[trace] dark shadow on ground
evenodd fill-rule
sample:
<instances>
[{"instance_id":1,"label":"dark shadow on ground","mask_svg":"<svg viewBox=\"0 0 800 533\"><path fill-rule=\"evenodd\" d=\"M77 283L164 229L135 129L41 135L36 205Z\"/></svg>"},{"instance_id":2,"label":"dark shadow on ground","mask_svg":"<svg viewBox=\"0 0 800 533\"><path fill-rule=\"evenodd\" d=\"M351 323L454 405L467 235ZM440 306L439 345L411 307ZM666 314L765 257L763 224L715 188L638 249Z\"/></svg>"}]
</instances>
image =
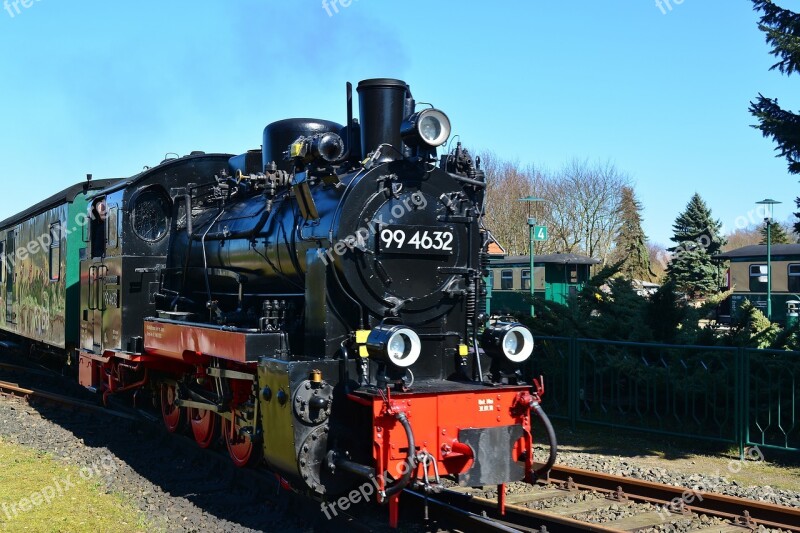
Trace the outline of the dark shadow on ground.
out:
<instances>
[{"instance_id":1,"label":"dark shadow on ground","mask_svg":"<svg viewBox=\"0 0 800 533\"><path fill-rule=\"evenodd\" d=\"M287 492L266 469L239 469L232 465L224 453L200 449L188 435L171 435L157 423L119 419L34 401L31 405L46 421L66 430L83 443L65 452L47 448L58 448L59 444L49 445L47 433L56 431L45 424L35 430L16 431L7 427L3 433L14 433L21 445L46 450L88 464L110 454L131 469L119 468L110 487L130 498L135 506L157 525L163 525L163 517L175 518L168 525L188 526L192 531L223 530L230 531L238 526L260 531L280 531L288 533L298 531L341 531L342 523L329 521L322 512L319 502ZM9 373L0 369L0 380L17 383L24 387L55 391L53 378L27 376L16 372ZM62 381L63 393L78 393L86 400L98 400L74 382ZM186 502L153 494L154 490L186 500ZM188 518L184 523L178 523L180 515ZM52 441L58 443L59 436L51 435ZM223 443L217 448L224 450Z\"/></svg>"}]
</instances>

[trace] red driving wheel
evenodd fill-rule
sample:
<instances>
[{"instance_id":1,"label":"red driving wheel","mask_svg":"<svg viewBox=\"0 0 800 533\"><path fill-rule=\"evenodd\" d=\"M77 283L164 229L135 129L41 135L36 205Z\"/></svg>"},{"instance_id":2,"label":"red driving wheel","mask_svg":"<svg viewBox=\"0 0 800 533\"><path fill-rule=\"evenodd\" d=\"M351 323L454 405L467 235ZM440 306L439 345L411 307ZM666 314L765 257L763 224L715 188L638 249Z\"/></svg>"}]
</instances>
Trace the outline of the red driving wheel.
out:
<instances>
[{"instance_id":1,"label":"red driving wheel","mask_svg":"<svg viewBox=\"0 0 800 533\"><path fill-rule=\"evenodd\" d=\"M260 457L260 448L255 444L249 435L240 433L237 426L228 419L223 419L223 430L224 436L229 453L232 460L237 467L245 467L255 463ZM235 410L232 414L235 420L236 416Z\"/></svg>"},{"instance_id":2,"label":"red driving wheel","mask_svg":"<svg viewBox=\"0 0 800 533\"><path fill-rule=\"evenodd\" d=\"M177 397L175 385L162 383L160 389L160 394L162 417L167 430L171 433L177 432L183 424L184 418L184 410L174 403Z\"/></svg>"},{"instance_id":3,"label":"red driving wheel","mask_svg":"<svg viewBox=\"0 0 800 533\"><path fill-rule=\"evenodd\" d=\"M196 442L202 448L208 448L213 445L218 435L219 422L219 418L214 412L203 409L191 408L189 411L189 417L193 434Z\"/></svg>"}]
</instances>

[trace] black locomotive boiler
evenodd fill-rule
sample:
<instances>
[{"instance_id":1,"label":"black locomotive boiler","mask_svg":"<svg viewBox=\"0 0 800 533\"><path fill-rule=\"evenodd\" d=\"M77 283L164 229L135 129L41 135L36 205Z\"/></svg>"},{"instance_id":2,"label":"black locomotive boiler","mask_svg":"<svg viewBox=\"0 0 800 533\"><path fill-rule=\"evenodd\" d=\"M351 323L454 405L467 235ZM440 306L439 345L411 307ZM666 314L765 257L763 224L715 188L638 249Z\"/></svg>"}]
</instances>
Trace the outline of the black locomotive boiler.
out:
<instances>
[{"instance_id":1,"label":"black locomotive boiler","mask_svg":"<svg viewBox=\"0 0 800 533\"><path fill-rule=\"evenodd\" d=\"M151 392L171 432L188 425L200 446L213 446L222 436L236 465L265 464L295 490L328 500L372 479L380 501L390 503L392 525L396 525L398 496L408 486L434 488L445 475L466 486L495 485L534 477L532 413L547 421L539 405L540 382L526 382L521 369L533 350L533 337L525 327L514 323L487 324L484 305L488 234L482 224L486 183L479 161L460 146L437 156L450 137L451 124L442 110L418 107L406 82L376 78L358 83L359 121L353 118L352 91L348 83L346 124L316 119L288 119L270 124L264 131L262 148L239 155L198 153L170 160L89 196L89 228L80 263L80 343L75 347L80 383L106 395ZM553 451L546 470L554 461L555 441L547 423Z\"/></svg>"}]
</instances>

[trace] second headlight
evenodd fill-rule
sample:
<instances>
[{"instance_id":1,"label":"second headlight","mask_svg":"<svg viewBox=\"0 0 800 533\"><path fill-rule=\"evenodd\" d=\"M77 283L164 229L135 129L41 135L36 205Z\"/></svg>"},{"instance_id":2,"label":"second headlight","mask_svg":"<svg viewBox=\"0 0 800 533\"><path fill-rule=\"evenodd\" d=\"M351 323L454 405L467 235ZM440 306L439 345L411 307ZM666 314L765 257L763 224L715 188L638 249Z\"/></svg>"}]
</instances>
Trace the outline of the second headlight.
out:
<instances>
[{"instance_id":1,"label":"second headlight","mask_svg":"<svg viewBox=\"0 0 800 533\"><path fill-rule=\"evenodd\" d=\"M427 109L410 115L402 124L401 131L403 142L409 146L415 147L420 146L427 146L431 148L435 148L446 143L451 133L451 123L445 113L437 109Z\"/></svg>"},{"instance_id":2,"label":"second headlight","mask_svg":"<svg viewBox=\"0 0 800 533\"><path fill-rule=\"evenodd\" d=\"M527 360L533 352L534 342L532 333L524 326L518 323L501 323L485 328L481 341L481 345L485 352L492 357L502 357L513 363L521 363Z\"/></svg>"},{"instance_id":3,"label":"second headlight","mask_svg":"<svg viewBox=\"0 0 800 533\"><path fill-rule=\"evenodd\" d=\"M419 359L421 352L421 340L415 331L403 326L378 326L371 331L368 337L366 345L370 357L390 363L397 367L404 368L410 367Z\"/></svg>"}]
</instances>

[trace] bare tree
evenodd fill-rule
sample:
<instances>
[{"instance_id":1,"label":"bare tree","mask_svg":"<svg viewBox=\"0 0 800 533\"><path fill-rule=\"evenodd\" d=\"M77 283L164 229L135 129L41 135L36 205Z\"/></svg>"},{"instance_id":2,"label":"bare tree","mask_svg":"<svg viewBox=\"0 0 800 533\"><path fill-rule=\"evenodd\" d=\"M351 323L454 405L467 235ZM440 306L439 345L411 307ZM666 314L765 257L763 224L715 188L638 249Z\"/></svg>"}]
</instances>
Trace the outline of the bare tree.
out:
<instances>
[{"instance_id":1,"label":"bare tree","mask_svg":"<svg viewBox=\"0 0 800 533\"><path fill-rule=\"evenodd\" d=\"M649 242L647 244L650 260L651 267L657 281L663 280L668 265L671 257L665 246L659 243Z\"/></svg>"},{"instance_id":2,"label":"bare tree","mask_svg":"<svg viewBox=\"0 0 800 533\"><path fill-rule=\"evenodd\" d=\"M759 244L761 240L760 228L755 226L737 229L733 232L726 235L727 243L721 250L725 252L746 246Z\"/></svg>"},{"instance_id":3,"label":"bare tree","mask_svg":"<svg viewBox=\"0 0 800 533\"><path fill-rule=\"evenodd\" d=\"M511 255L527 255L529 251L529 237L527 219L529 206L518 200L533 194L542 178L532 167L524 168L515 162L501 160L494 154L490 152L481 155L484 170L487 176L486 211L486 224L495 236ZM530 207L532 216L540 215L541 207L533 203ZM542 245L537 243L535 253L543 253Z\"/></svg>"},{"instance_id":4,"label":"bare tree","mask_svg":"<svg viewBox=\"0 0 800 533\"><path fill-rule=\"evenodd\" d=\"M550 237L548 241L535 243L535 254L558 252L569 253L583 253L606 261L613 246L614 238L621 222L620 204L622 196L622 187L627 185L629 180L610 163L592 164L576 159L554 174L531 167L522 167L519 163L500 160L493 152L482 155L487 178L487 225L511 255L527 255L529 247L527 217L529 210L539 223L548 227ZM545 199L529 206L518 200L528 195Z\"/></svg>"},{"instance_id":5,"label":"bare tree","mask_svg":"<svg viewBox=\"0 0 800 533\"><path fill-rule=\"evenodd\" d=\"M606 262L613 247L614 239L622 220L621 213L622 187L629 185L629 179L610 163L601 163L591 164L586 161L574 160L557 174L545 180L542 196L547 199L550 210L549 223L552 227L551 234L561 251L569 253L581 252Z\"/></svg>"}]
</instances>

